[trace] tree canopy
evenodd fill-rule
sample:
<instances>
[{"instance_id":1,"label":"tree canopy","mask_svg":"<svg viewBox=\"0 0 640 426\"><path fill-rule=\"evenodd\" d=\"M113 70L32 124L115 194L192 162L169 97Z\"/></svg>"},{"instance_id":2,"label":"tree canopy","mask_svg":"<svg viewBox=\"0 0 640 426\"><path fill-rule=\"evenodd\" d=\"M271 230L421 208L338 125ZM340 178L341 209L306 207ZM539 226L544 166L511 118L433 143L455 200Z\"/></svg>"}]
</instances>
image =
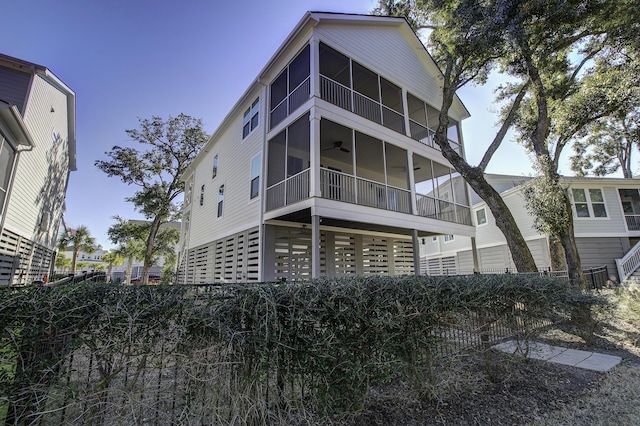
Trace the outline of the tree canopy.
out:
<instances>
[{"instance_id":1,"label":"tree canopy","mask_svg":"<svg viewBox=\"0 0 640 426\"><path fill-rule=\"evenodd\" d=\"M91 235L87 227L82 225L76 229L66 228L59 238L58 247L61 251L66 251L70 246L72 251L71 268L71 273L75 274L77 263L77 256L80 251L91 253L96 250L96 245L95 240Z\"/></svg>"},{"instance_id":2,"label":"tree canopy","mask_svg":"<svg viewBox=\"0 0 640 426\"><path fill-rule=\"evenodd\" d=\"M125 200L133 203L136 209L144 215L151 222L148 230L144 253L144 262L143 283L147 282L149 269L153 262L155 240L161 225L166 222L177 209L174 201L184 190L180 178L188 166L195 158L208 139L207 135L202 128L202 121L181 113L176 117L169 117L165 120L154 115L151 119L139 119L139 129L126 130L127 135L141 148L131 147L115 146L107 154L109 160L96 160L95 165L110 177L118 177L126 184L138 187L137 191Z\"/></svg>"}]
</instances>

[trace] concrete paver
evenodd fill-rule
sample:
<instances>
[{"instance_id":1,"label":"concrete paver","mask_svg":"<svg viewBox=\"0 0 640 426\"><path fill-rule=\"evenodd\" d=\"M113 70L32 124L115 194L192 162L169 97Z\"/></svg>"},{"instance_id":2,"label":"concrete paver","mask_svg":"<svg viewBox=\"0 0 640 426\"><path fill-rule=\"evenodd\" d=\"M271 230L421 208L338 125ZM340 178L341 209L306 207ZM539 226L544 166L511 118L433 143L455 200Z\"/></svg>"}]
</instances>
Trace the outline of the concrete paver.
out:
<instances>
[{"instance_id":1,"label":"concrete paver","mask_svg":"<svg viewBox=\"0 0 640 426\"><path fill-rule=\"evenodd\" d=\"M602 372L607 372L613 368L621 362L621 357L597 353L554 346L538 342L529 342L528 345L522 343L519 345L515 340L510 340L492 347L503 352L512 354L516 353L525 354L528 358L537 359L560 364Z\"/></svg>"}]
</instances>

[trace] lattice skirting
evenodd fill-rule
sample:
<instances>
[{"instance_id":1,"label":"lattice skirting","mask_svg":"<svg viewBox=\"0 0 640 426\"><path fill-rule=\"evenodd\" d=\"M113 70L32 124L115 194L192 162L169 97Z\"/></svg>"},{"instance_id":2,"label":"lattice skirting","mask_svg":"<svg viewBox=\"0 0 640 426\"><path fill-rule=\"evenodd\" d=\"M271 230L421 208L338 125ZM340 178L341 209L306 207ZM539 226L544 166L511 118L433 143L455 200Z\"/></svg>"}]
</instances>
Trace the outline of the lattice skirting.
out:
<instances>
[{"instance_id":1,"label":"lattice skirting","mask_svg":"<svg viewBox=\"0 0 640 426\"><path fill-rule=\"evenodd\" d=\"M55 252L45 247L4 228L0 236L0 285L22 285L29 284L36 280L41 280L45 274L50 274L51 268Z\"/></svg>"}]
</instances>

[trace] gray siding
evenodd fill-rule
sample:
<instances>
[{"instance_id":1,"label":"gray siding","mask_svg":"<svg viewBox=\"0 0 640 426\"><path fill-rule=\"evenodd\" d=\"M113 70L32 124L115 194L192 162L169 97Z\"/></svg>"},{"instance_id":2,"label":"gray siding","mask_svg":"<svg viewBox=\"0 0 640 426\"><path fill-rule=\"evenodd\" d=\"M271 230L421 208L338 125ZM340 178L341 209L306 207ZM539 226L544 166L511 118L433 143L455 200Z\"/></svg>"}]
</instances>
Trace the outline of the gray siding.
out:
<instances>
[{"instance_id":1,"label":"gray siding","mask_svg":"<svg viewBox=\"0 0 640 426\"><path fill-rule=\"evenodd\" d=\"M576 243L580 256L583 269L606 265L608 269L609 275L617 275L617 270L615 260L623 257L625 253L625 242L623 238L605 237L600 237L596 238L576 238Z\"/></svg>"},{"instance_id":2,"label":"gray siding","mask_svg":"<svg viewBox=\"0 0 640 426\"><path fill-rule=\"evenodd\" d=\"M20 112L24 115L24 108L30 81L31 75L27 73L0 66L0 100L7 102L11 105L16 105Z\"/></svg>"}]
</instances>

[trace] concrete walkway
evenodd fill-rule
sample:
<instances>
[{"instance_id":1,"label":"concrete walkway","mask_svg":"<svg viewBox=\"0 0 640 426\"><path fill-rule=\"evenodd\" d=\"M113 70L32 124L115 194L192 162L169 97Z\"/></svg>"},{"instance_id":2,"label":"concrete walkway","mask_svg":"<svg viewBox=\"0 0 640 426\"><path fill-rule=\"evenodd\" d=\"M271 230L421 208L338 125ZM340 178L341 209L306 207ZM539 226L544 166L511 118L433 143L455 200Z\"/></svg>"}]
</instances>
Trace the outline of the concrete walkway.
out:
<instances>
[{"instance_id":1,"label":"concrete walkway","mask_svg":"<svg viewBox=\"0 0 640 426\"><path fill-rule=\"evenodd\" d=\"M567 365L606 373L621 362L621 357L592 352L565 348L537 342L519 343L523 346L518 346L518 342L511 340L494 346L494 348L506 353L514 354L515 353L525 354L529 358L542 360L559 364Z\"/></svg>"}]
</instances>

